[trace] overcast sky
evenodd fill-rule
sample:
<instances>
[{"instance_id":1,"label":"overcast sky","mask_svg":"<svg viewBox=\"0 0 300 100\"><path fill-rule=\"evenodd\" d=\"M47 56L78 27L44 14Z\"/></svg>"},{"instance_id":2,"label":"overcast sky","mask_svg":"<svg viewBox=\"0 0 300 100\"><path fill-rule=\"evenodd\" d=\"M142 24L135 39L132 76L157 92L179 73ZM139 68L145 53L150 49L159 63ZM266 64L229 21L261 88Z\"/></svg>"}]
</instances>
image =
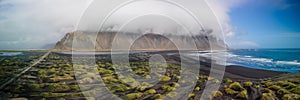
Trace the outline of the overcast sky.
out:
<instances>
[{"instance_id":1,"label":"overcast sky","mask_svg":"<svg viewBox=\"0 0 300 100\"><path fill-rule=\"evenodd\" d=\"M61 39L67 32L74 31L77 24L78 23L83 12L88 7L92 0L0 0L0 49L42 49L51 46ZM264 38L255 41L255 36L265 33L269 33L269 35L290 34L289 37L294 35L299 38L299 24L295 23L290 23L294 20L288 20L276 19L279 15L272 12L277 11L276 13L287 12L285 17L293 17L297 18L297 15L293 14L296 8L300 8L298 2L288 2L281 0L268 0L264 1L258 0L207 0L209 5L215 14L223 28L228 45L234 48L259 48L264 47L273 43L265 44L262 42ZM270 46L273 47L284 47L283 45L294 43L295 41L290 41L285 44ZM269 23L270 28L256 27L259 25L263 26L262 23ZM289 30L282 28L288 26L295 28ZM283 24L273 25L274 20L277 23L286 22ZM160 9L162 7L156 6L156 9ZM271 7L268 2L272 2ZM262 15L257 18L256 15ZM118 24L117 20L114 24ZM125 17L120 15L120 18ZM140 9L143 10L142 5ZM258 31L262 29L265 31ZM267 31L272 30L274 31Z\"/></svg>"}]
</instances>

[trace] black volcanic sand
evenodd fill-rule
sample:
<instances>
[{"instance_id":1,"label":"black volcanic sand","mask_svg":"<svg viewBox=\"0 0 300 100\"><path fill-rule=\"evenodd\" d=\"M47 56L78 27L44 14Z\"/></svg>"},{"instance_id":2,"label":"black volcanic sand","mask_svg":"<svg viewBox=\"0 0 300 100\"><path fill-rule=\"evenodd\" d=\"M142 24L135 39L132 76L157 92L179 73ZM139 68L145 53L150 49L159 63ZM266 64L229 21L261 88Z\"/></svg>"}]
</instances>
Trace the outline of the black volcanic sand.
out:
<instances>
[{"instance_id":1,"label":"black volcanic sand","mask_svg":"<svg viewBox=\"0 0 300 100\"><path fill-rule=\"evenodd\" d=\"M229 65L231 66L226 66L225 75L225 77L228 77L233 79L237 79L241 78L242 79L244 78L248 80L267 79L278 76L278 75L283 74L285 73L281 72L267 70L257 69L249 68L241 66L233 65Z\"/></svg>"}]
</instances>

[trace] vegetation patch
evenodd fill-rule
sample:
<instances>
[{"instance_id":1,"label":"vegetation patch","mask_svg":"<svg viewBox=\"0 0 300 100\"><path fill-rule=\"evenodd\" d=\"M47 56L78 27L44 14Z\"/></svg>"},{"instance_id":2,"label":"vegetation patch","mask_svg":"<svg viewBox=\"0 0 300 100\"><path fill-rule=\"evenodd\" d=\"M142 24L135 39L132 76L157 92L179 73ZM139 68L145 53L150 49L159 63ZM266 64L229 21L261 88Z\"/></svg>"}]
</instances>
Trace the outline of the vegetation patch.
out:
<instances>
[{"instance_id":1,"label":"vegetation patch","mask_svg":"<svg viewBox=\"0 0 300 100\"><path fill-rule=\"evenodd\" d=\"M245 85L243 86L249 87L253 85L253 83L249 81L242 83Z\"/></svg>"},{"instance_id":2,"label":"vegetation patch","mask_svg":"<svg viewBox=\"0 0 300 100\"><path fill-rule=\"evenodd\" d=\"M286 94L281 98L284 100L300 100L300 95L296 94Z\"/></svg>"},{"instance_id":3,"label":"vegetation patch","mask_svg":"<svg viewBox=\"0 0 300 100\"><path fill-rule=\"evenodd\" d=\"M247 90L244 90L242 91L238 94L236 96L237 98L246 99L248 98Z\"/></svg>"},{"instance_id":4,"label":"vegetation patch","mask_svg":"<svg viewBox=\"0 0 300 100\"><path fill-rule=\"evenodd\" d=\"M263 93L260 100L275 100L275 98L274 98L272 93Z\"/></svg>"},{"instance_id":5,"label":"vegetation patch","mask_svg":"<svg viewBox=\"0 0 300 100\"><path fill-rule=\"evenodd\" d=\"M226 88L225 90L226 94L233 95L237 94L238 92L229 88Z\"/></svg>"},{"instance_id":6,"label":"vegetation patch","mask_svg":"<svg viewBox=\"0 0 300 100\"><path fill-rule=\"evenodd\" d=\"M134 100L139 98L142 97L143 94L141 93L129 93L131 94L127 94L126 97L127 100Z\"/></svg>"},{"instance_id":7,"label":"vegetation patch","mask_svg":"<svg viewBox=\"0 0 300 100\"><path fill-rule=\"evenodd\" d=\"M244 90L244 89L239 82L235 82L229 85L230 90L231 89L238 91Z\"/></svg>"}]
</instances>

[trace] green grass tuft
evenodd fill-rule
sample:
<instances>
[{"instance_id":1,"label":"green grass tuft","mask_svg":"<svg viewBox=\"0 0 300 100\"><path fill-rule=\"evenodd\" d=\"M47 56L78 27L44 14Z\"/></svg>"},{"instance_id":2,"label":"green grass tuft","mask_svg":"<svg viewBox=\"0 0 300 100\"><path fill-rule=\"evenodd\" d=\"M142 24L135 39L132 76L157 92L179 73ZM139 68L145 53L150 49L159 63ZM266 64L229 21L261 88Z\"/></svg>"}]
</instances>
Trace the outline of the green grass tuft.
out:
<instances>
[{"instance_id":1,"label":"green grass tuft","mask_svg":"<svg viewBox=\"0 0 300 100\"><path fill-rule=\"evenodd\" d=\"M126 97L127 100L134 100L139 98L144 94L140 93L129 93L131 94L127 94Z\"/></svg>"},{"instance_id":2,"label":"green grass tuft","mask_svg":"<svg viewBox=\"0 0 300 100\"><path fill-rule=\"evenodd\" d=\"M282 98L282 100L300 100L300 95L296 94L285 94Z\"/></svg>"},{"instance_id":3,"label":"green grass tuft","mask_svg":"<svg viewBox=\"0 0 300 100\"><path fill-rule=\"evenodd\" d=\"M232 83L233 81L231 79L227 78L226 77L223 81L226 83Z\"/></svg>"},{"instance_id":4,"label":"green grass tuft","mask_svg":"<svg viewBox=\"0 0 300 100\"><path fill-rule=\"evenodd\" d=\"M242 91L238 94L236 96L237 98L246 99L248 98L247 91L248 90L244 90Z\"/></svg>"},{"instance_id":5,"label":"green grass tuft","mask_svg":"<svg viewBox=\"0 0 300 100\"><path fill-rule=\"evenodd\" d=\"M260 100L275 100L275 99L272 94L273 93L263 93Z\"/></svg>"},{"instance_id":6,"label":"green grass tuft","mask_svg":"<svg viewBox=\"0 0 300 100\"><path fill-rule=\"evenodd\" d=\"M243 83L245 85L243 86L250 87L254 84L252 82L248 81Z\"/></svg>"},{"instance_id":7,"label":"green grass tuft","mask_svg":"<svg viewBox=\"0 0 300 100\"><path fill-rule=\"evenodd\" d=\"M168 76L165 76L161 78L161 81L166 82L171 80L172 79Z\"/></svg>"},{"instance_id":8,"label":"green grass tuft","mask_svg":"<svg viewBox=\"0 0 300 100\"><path fill-rule=\"evenodd\" d=\"M226 94L233 95L238 93L238 92L229 88L226 88L225 91Z\"/></svg>"},{"instance_id":9,"label":"green grass tuft","mask_svg":"<svg viewBox=\"0 0 300 100\"><path fill-rule=\"evenodd\" d=\"M244 90L244 89L239 82L235 82L229 85L230 90L231 89L238 91Z\"/></svg>"}]
</instances>

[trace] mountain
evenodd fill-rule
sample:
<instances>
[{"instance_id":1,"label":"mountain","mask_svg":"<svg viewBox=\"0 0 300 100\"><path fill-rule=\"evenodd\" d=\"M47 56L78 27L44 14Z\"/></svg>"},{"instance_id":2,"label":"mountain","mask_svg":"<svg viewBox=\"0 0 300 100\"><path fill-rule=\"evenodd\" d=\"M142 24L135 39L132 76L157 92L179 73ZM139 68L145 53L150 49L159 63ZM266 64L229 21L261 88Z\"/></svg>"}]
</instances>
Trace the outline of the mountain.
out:
<instances>
[{"instance_id":1,"label":"mountain","mask_svg":"<svg viewBox=\"0 0 300 100\"><path fill-rule=\"evenodd\" d=\"M210 50L211 48L218 49L223 49L228 47L223 40L218 39L213 36L205 35L200 35L202 34L192 36L182 35L164 35L149 33L143 35L135 33L128 33L106 32L99 32L97 33L76 31L76 32L67 33L60 41L55 44L54 50L59 51L72 51L72 47L74 51L93 51L93 49L96 51L101 51L120 50L125 50L129 49L134 50L177 50L178 47L181 50Z\"/></svg>"}]
</instances>

